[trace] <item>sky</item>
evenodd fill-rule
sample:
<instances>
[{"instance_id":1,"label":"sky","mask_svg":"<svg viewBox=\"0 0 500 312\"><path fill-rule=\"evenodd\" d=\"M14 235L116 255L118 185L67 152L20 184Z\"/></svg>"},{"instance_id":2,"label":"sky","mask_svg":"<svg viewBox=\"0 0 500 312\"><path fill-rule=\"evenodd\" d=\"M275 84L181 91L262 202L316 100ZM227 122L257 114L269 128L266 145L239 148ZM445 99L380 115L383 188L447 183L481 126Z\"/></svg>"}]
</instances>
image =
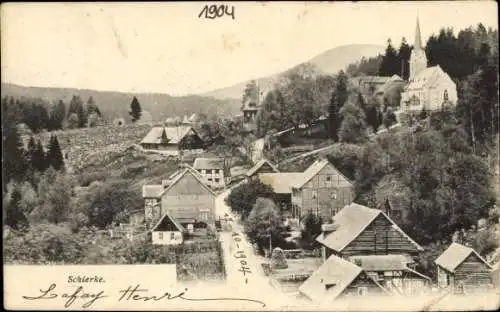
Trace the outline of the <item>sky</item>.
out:
<instances>
[{"instance_id":1,"label":"sky","mask_svg":"<svg viewBox=\"0 0 500 312\"><path fill-rule=\"evenodd\" d=\"M66 87L129 92L156 92L181 95L205 92L282 71L309 59L326 50L346 44L372 44L385 45L389 36L398 46L403 36L413 43L417 15L419 16L423 44L432 33L437 33L441 27L453 27L456 31L481 22L487 27L498 28L496 1L442 2L371 2L363 3L343 2L323 3L283 2L219 2L234 8L235 20L228 16L215 19L205 19L197 17L206 4L201 2L169 3L10 3L1 5L1 81L29 86Z\"/></svg>"}]
</instances>

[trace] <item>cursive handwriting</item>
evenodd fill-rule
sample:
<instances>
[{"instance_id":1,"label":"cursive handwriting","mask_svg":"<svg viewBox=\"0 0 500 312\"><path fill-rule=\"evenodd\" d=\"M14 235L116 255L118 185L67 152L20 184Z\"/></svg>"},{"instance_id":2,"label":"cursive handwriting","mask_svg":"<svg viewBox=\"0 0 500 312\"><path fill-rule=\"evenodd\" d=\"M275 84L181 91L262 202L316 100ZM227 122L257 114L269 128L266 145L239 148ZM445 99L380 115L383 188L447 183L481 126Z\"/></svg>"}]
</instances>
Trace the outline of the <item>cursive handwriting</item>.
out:
<instances>
[{"instance_id":1,"label":"cursive handwriting","mask_svg":"<svg viewBox=\"0 0 500 312\"><path fill-rule=\"evenodd\" d=\"M176 299L190 301L244 301L258 303L264 307L267 305L263 302L258 300L243 298L231 298L227 297L217 298L195 298L186 296L188 289L186 288L182 291L174 294L169 292L164 292L158 295L150 295L148 289L142 288L139 283L134 286L131 285L118 291L119 296L117 300L121 302L132 301L145 301L156 302L162 300L174 300ZM28 300L43 300L60 298L64 300L64 307L67 308L73 305L78 300L83 300L82 308L86 308L90 307L100 299L109 297L102 291L95 293L85 292L83 286L79 286L73 293L63 293L59 294L55 290L57 286L54 282L46 289L40 289L40 294L37 296L22 296L23 299Z\"/></svg>"},{"instance_id":2,"label":"cursive handwriting","mask_svg":"<svg viewBox=\"0 0 500 312\"><path fill-rule=\"evenodd\" d=\"M103 290L97 293L86 293L83 288L83 286L79 286L73 293L69 294L67 293L57 294L53 292L56 287L56 283L52 283L46 290L40 289L41 295L37 296L38 297L23 296L24 299L29 300L50 299L54 299L59 297L65 300L64 307L68 308L78 299L86 300L82 306L83 308L87 308L91 306L98 300L106 297Z\"/></svg>"}]
</instances>

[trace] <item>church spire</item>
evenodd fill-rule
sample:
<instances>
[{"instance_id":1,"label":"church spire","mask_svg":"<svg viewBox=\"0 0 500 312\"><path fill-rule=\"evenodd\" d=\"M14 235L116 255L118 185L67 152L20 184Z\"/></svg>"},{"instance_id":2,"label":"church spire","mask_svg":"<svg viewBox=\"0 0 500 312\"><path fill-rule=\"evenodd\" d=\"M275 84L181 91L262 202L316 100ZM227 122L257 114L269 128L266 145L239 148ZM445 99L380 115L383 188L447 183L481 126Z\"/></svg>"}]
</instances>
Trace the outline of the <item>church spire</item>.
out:
<instances>
[{"instance_id":1,"label":"church spire","mask_svg":"<svg viewBox=\"0 0 500 312\"><path fill-rule=\"evenodd\" d=\"M419 19L417 15L416 27L415 36L414 49L422 49L421 38L420 30Z\"/></svg>"}]
</instances>

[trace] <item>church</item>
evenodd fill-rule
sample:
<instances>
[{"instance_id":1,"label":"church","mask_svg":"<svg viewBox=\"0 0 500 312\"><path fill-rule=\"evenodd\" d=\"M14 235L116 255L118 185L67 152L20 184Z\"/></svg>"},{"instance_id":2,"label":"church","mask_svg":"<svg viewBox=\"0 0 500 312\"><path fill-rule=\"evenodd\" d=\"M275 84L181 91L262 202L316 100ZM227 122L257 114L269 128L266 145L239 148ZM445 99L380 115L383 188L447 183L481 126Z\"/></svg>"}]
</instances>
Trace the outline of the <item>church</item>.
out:
<instances>
[{"instance_id":1,"label":"church","mask_svg":"<svg viewBox=\"0 0 500 312\"><path fill-rule=\"evenodd\" d=\"M401 94L400 112L410 112L433 111L440 110L444 105L455 106L457 102L457 90L456 85L450 77L439 65L430 67L427 67L427 59L425 51L422 46L421 39L419 21L417 17L417 20L414 46L410 58L410 70L408 83Z\"/></svg>"}]
</instances>

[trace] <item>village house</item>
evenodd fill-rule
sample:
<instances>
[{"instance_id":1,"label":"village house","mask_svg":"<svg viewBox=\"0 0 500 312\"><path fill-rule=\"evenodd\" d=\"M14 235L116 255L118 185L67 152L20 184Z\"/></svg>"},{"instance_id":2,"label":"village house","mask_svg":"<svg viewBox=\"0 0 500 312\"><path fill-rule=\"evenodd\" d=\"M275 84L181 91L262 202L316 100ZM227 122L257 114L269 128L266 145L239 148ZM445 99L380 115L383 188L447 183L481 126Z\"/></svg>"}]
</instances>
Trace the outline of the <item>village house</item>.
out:
<instances>
[{"instance_id":1,"label":"village house","mask_svg":"<svg viewBox=\"0 0 500 312\"><path fill-rule=\"evenodd\" d=\"M195 130L190 126L182 125L180 126L153 127L140 143L141 147L147 150L154 150L168 155L179 156L182 152L195 153L199 153L203 152L204 142Z\"/></svg>"},{"instance_id":2,"label":"village house","mask_svg":"<svg viewBox=\"0 0 500 312\"><path fill-rule=\"evenodd\" d=\"M327 304L337 300L363 296L373 296L388 295L388 292L377 281L373 279L360 267L353 263L333 255L332 254L299 288L299 292L315 304Z\"/></svg>"},{"instance_id":3,"label":"village house","mask_svg":"<svg viewBox=\"0 0 500 312\"><path fill-rule=\"evenodd\" d=\"M193 167L203 178L207 185L215 189L225 187L226 183L226 177L224 173L224 160L220 158L196 158L194 162Z\"/></svg>"},{"instance_id":4,"label":"village house","mask_svg":"<svg viewBox=\"0 0 500 312\"><path fill-rule=\"evenodd\" d=\"M359 266L371 277L379 283L386 289L394 294L407 295L424 295L430 288L431 278L428 277L414 270L415 262L409 257L402 255L375 255L359 256L351 256L348 260Z\"/></svg>"},{"instance_id":5,"label":"village house","mask_svg":"<svg viewBox=\"0 0 500 312\"><path fill-rule=\"evenodd\" d=\"M388 216L383 211L366 207L355 203L353 203L340 210L333 218L333 223L329 224L323 224L322 233L315 239L323 246L322 251L324 260L333 254L346 258L358 255L381 255L398 254L415 258L423 249L419 244L414 241Z\"/></svg>"},{"instance_id":6,"label":"village house","mask_svg":"<svg viewBox=\"0 0 500 312\"><path fill-rule=\"evenodd\" d=\"M275 166L270 162L266 159L262 159L256 163L253 167L249 169L246 173L247 180L251 180L257 178L258 178L259 174L264 173L279 173L279 171L276 166Z\"/></svg>"},{"instance_id":7,"label":"village house","mask_svg":"<svg viewBox=\"0 0 500 312\"><path fill-rule=\"evenodd\" d=\"M353 84L358 87L360 92L364 94L375 94L378 88L379 88L391 80L391 77L379 76L361 76L359 77L352 78L352 80Z\"/></svg>"},{"instance_id":8,"label":"village house","mask_svg":"<svg viewBox=\"0 0 500 312\"><path fill-rule=\"evenodd\" d=\"M410 65L409 82L401 96L401 102L400 109L405 112L419 112L423 110L430 111L441 110L445 105L452 106L456 105L458 98L456 85L447 73L443 71L439 65L427 67L427 59L426 54L421 42L420 28L418 19L417 18L415 41L410 58Z\"/></svg>"},{"instance_id":9,"label":"village house","mask_svg":"<svg viewBox=\"0 0 500 312\"><path fill-rule=\"evenodd\" d=\"M438 287L445 288L451 287L454 292L465 293L491 288L493 285L492 273L493 269L476 251L469 247L456 243L452 243L435 261L437 268Z\"/></svg>"},{"instance_id":10,"label":"village house","mask_svg":"<svg viewBox=\"0 0 500 312\"><path fill-rule=\"evenodd\" d=\"M407 84L407 82L398 75L393 75L382 85L377 88L375 92L376 97L379 105L386 105L399 107L400 103L400 97L402 92Z\"/></svg>"},{"instance_id":11,"label":"village house","mask_svg":"<svg viewBox=\"0 0 500 312\"><path fill-rule=\"evenodd\" d=\"M326 159L320 159L315 162L307 169L303 172L269 173L265 173L259 174L259 179L265 184L272 186L282 202L291 205L291 218L302 219L306 214L311 213L322 217L323 220L329 220L343 207L351 203L354 197L352 183L341 173Z\"/></svg>"},{"instance_id":12,"label":"village house","mask_svg":"<svg viewBox=\"0 0 500 312\"><path fill-rule=\"evenodd\" d=\"M168 212L166 212L157 224L151 229L152 241L153 245L178 245L182 244L183 240L183 235L185 231L182 225L173 218L172 218Z\"/></svg>"},{"instance_id":13,"label":"village house","mask_svg":"<svg viewBox=\"0 0 500 312\"><path fill-rule=\"evenodd\" d=\"M147 225L156 224L167 212L182 225L189 228L197 226L201 224L208 225L213 225L215 220L215 194L209 186L207 186L200 174L189 166L178 171L166 180L163 180L161 185L143 185L143 197L145 201L145 219Z\"/></svg>"}]
</instances>

